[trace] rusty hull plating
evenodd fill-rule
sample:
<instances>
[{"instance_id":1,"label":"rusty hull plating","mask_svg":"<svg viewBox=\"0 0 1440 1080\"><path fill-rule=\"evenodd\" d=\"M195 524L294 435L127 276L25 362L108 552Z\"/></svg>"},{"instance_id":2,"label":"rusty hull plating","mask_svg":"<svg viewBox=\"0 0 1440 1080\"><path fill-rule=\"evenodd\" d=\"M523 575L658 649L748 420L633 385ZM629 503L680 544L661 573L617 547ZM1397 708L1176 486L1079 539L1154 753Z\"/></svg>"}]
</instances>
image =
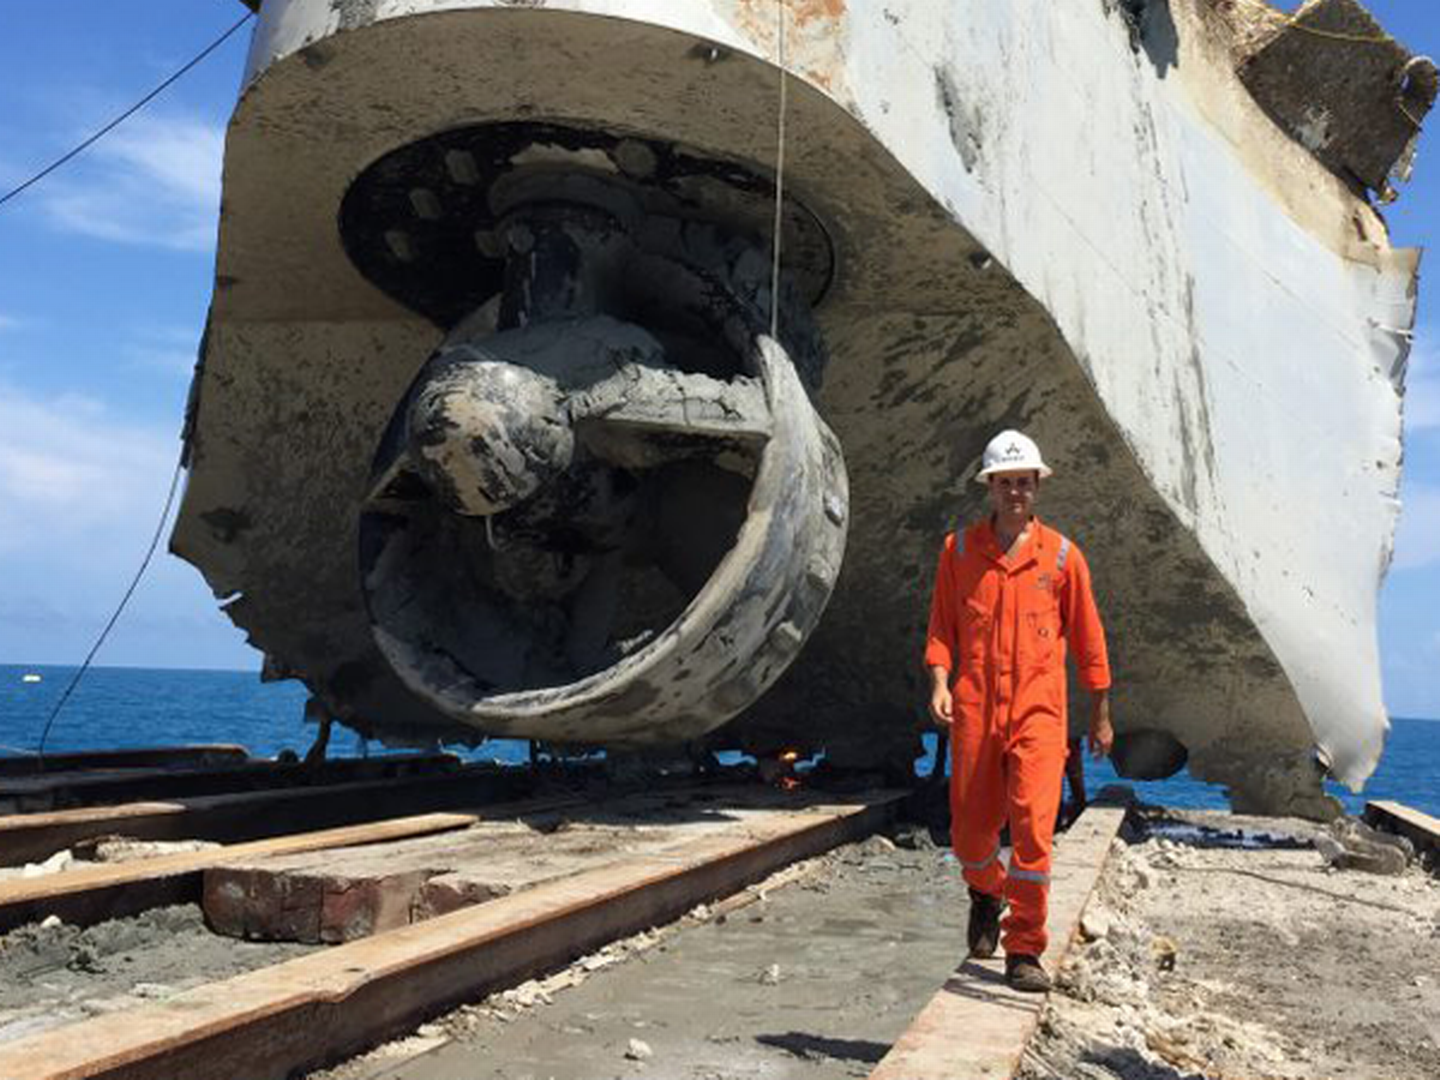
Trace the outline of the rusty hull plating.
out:
<instances>
[{"instance_id":1,"label":"rusty hull plating","mask_svg":"<svg viewBox=\"0 0 1440 1080\"><path fill-rule=\"evenodd\" d=\"M1237 808L1326 814L1321 772L1361 783L1384 745L1373 610L1397 511L1401 397L1417 255L1392 248L1371 206L1338 119L1325 156L1284 125L1289 104L1260 87L1266 27L1240 26L1215 0L846 4L841 0L543 0L266 0L228 142L215 297L192 416L189 483L171 547L199 568L277 677L302 678L329 714L395 743L510 735L610 747L702 741L764 753L825 748L832 761L907 769L925 724L918 656L934 555L945 529L982 509L969 479L993 430L1025 427L1058 465L1042 512L1086 545L1113 644L1121 770L1151 776L1180 767L1228 785ZM776 13L786 18L790 100L780 332L770 338L769 236L778 97ZM1425 72L1413 66L1399 87L1355 85L1326 106L1416 107Z\"/></svg>"}]
</instances>

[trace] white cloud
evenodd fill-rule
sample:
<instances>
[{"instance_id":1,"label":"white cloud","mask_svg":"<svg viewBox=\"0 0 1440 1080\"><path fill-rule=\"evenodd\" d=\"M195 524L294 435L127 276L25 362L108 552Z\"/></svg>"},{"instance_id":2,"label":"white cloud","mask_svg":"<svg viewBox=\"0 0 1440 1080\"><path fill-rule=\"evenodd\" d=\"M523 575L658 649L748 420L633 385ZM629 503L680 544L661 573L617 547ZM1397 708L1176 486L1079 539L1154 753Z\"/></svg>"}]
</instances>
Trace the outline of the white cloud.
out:
<instances>
[{"instance_id":1,"label":"white cloud","mask_svg":"<svg viewBox=\"0 0 1440 1080\"><path fill-rule=\"evenodd\" d=\"M1406 430L1411 432L1440 427L1440 343L1435 332L1427 326L1417 330L1408 363L1404 401L1404 417Z\"/></svg>"},{"instance_id":2,"label":"white cloud","mask_svg":"<svg viewBox=\"0 0 1440 1080\"><path fill-rule=\"evenodd\" d=\"M195 364L202 330L183 326L153 326L139 329L125 349L126 355L139 367L171 375L190 376Z\"/></svg>"},{"instance_id":3,"label":"white cloud","mask_svg":"<svg viewBox=\"0 0 1440 1080\"><path fill-rule=\"evenodd\" d=\"M1393 565L1397 570L1412 569L1440 561L1440 488L1406 480L1401 495L1402 510L1397 532Z\"/></svg>"},{"instance_id":4,"label":"white cloud","mask_svg":"<svg viewBox=\"0 0 1440 1080\"><path fill-rule=\"evenodd\" d=\"M0 556L56 552L74 545L113 540L118 530L129 536L140 522L157 514L179 448L175 435L138 427L113 417L101 402L68 394L43 400L0 384Z\"/></svg>"},{"instance_id":5,"label":"white cloud","mask_svg":"<svg viewBox=\"0 0 1440 1080\"><path fill-rule=\"evenodd\" d=\"M87 151L87 162L80 179L56 177L43 197L45 210L55 224L66 230L101 239L193 251L205 251L214 245L219 202L224 132L221 126L179 116L143 115L128 121Z\"/></svg>"},{"instance_id":6,"label":"white cloud","mask_svg":"<svg viewBox=\"0 0 1440 1080\"><path fill-rule=\"evenodd\" d=\"M175 431L137 426L97 399L75 396L44 397L0 382L0 623L0 662L75 663L88 651L134 573L153 536L180 446ZM199 573L165 553L163 542L140 587L100 655L99 663L254 668L257 656L220 611Z\"/></svg>"}]
</instances>

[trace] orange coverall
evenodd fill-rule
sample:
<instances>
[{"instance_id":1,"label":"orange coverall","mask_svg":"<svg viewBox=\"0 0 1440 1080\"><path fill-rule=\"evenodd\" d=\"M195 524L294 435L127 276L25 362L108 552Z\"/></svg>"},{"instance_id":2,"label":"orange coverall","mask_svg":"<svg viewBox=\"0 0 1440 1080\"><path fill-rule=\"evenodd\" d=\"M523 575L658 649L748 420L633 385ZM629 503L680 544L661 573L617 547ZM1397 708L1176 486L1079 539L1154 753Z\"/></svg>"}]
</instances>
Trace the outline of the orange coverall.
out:
<instances>
[{"instance_id":1,"label":"orange coverall","mask_svg":"<svg viewBox=\"0 0 1440 1080\"><path fill-rule=\"evenodd\" d=\"M1067 642L1075 654L1080 680L1091 691L1109 688L1110 674L1102 624L1093 598L1088 567L1078 547L1033 517L1028 539L1012 560L1001 551L989 520L969 528L958 546L955 533L948 535L939 558L925 653L926 666L946 669L952 693L951 780L952 842L966 881L974 889L1009 901L1001 939L1006 954L1042 955L1045 949L1051 851L1067 749L1065 656ZM1008 818L1013 847L1008 870L999 862L999 832Z\"/></svg>"}]
</instances>

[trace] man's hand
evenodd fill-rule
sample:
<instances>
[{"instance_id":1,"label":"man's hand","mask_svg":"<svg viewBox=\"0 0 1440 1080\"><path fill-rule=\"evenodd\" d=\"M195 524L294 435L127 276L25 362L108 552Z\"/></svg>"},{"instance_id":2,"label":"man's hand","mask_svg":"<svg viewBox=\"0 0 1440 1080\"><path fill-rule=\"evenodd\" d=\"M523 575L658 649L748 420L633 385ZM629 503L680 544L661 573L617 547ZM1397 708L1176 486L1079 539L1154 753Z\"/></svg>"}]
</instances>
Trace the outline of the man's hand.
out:
<instances>
[{"instance_id":1,"label":"man's hand","mask_svg":"<svg viewBox=\"0 0 1440 1080\"><path fill-rule=\"evenodd\" d=\"M1113 748L1114 733L1110 718L1109 697L1108 690L1093 691L1092 698L1092 709L1087 742L1093 758L1099 760L1108 756Z\"/></svg>"},{"instance_id":2,"label":"man's hand","mask_svg":"<svg viewBox=\"0 0 1440 1080\"><path fill-rule=\"evenodd\" d=\"M935 689L932 693L930 704L931 717L936 725L948 728L952 722L953 698L948 688L942 686Z\"/></svg>"},{"instance_id":3,"label":"man's hand","mask_svg":"<svg viewBox=\"0 0 1440 1080\"><path fill-rule=\"evenodd\" d=\"M932 677L932 692L930 702L930 713L933 721L938 727L949 728L953 719L953 699L948 684L949 673L944 668L932 667L931 671Z\"/></svg>"}]
</instances>

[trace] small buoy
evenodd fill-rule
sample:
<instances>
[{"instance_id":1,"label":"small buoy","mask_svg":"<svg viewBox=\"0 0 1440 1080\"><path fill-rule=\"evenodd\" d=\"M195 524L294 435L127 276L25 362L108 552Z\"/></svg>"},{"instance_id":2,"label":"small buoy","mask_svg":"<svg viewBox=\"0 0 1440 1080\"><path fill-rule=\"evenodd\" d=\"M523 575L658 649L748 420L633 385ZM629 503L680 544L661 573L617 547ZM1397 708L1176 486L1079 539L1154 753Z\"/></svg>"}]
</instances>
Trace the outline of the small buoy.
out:
<instances>
[{"instance_id":1,"label":"small buoy","mask_svg":"<svg viewBox=\"0 0 1440 1080\"><path fill-rule=\"evenodd\" d=\"M25 683L38 683L42 681L42 676L37 673L26 673L21 676L21 681Z\"/></svg>"}]
</instances>

